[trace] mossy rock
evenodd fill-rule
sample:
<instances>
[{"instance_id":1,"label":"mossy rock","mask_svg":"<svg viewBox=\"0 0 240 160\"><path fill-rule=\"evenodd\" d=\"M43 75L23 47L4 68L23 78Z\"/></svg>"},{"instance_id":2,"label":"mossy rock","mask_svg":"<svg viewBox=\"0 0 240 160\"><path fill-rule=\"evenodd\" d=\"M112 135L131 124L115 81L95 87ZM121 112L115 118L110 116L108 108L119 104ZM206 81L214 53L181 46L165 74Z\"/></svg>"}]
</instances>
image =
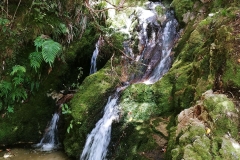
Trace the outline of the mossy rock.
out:
<instances>
[{"instance_id":1,"label":"mossy rock","mask_svg":"<svg viewBox=\"0 0 240 160\"><path fill-rule=\"evenodd\" d=\"M111 143L109 149L110 150L109 157L114 157L114 159L141 159L145 160L150 158L150 155L154 155L163 156L160 147L156 142L153 135L155 135L159 137L166 138L166 136L155 128L160 124L158 119L151 121L150 119L168 112L172 109L167 103L170 103L164 99L169 99L169 94L171 94L171 83L168 83L168 77L164 83L156 83L152 85L146 85L140 83L131 85L123 91L119 105L120 107L122 117L120 124L116 124L113 126ZM163 104L160 103L165 101L165 103Z\"/></svg>"},{"instance_id":2,"label":"mossy rock","mask_svg":"<svg viewBox=\"0 0 240 160\"><path fill-rule=\"evenodd\" d=\"M208 110L209 114L214 123L215 129L214 128L215 133L213 133L217 136L222 136L228 133L229 133L235 138L239 137L238 136L238 123L239 125L237 111L233 102L228 99L225 95L209 95L209 98L207 94L207 96L203 103L207 110Z\"/></svg>"},{"instance_id":3,"label":"mossy rock","mask_svg":"<svg viewBox=\"0 0 240 160\"><path fill-rule=\"evenodd\" d=\"M112 72L110 68L110 63L107 63L106 66L97 72L87 77L83 82L78 91L74 96L70 103L71 110L72 112L70 116L66 120L70 121L69 122L66 127L68 127L71 120L73 126L69 133L66 133L66 136L64 140L64 145L66 153L70 156L74 157L79 156L84 146L87 135L94 127L96 122L100 119L102 115L102 111L107 101L108 97L112 93L114 93L114 90L119 81L116 77L111 77L110 75Z\"/></svg>"},{"instance_id":4,"label":"mossy rock","mask_svg":"<svg viewBox=\"0 0 240 160\"><path fill-rule=\"evenodd\" d=\"M132 123L128 123L127 125L123 125L123 127L117 126L115 125L113 128L112 138L112 142L109 146L110 155L108 156L118 160L122 160L126 159L131 160L137 159L146 160L150 158L147 158L147 153L152 151L156 149L160 150L158 145L153 137L154 132L149 127L149 126L148 122L138 123L134 122Z\"/></svg>"},{"instance_id":5,"label":"mossy rock","mask_svg":"<svg viewBox=\"0 0 240 160\"><path fill-rule=\"evenodd\" d=\"M234 104L226 95L220 94L215 94L210 91L206 91L202 96L201 100L197 102L198 106L202 105L207 111L208 116L204 118L200 116L199 118L194 117L189 119L183 127L181 132L176 136L176 129L174 126L171 133L168 147L172 154L171 158L176 159L182 158L187 159L192 159L193 157L196 159L221 159L225 158L230 159L235 159L239 158L239 150L238 146L240 146L238 142L235 142L239 139L238 135L238 131L239 121L237 111ZM200 115L205 113L201 111ZM235 144L235 148L233 147ZM207 128L210 127L211 129Z\"/></svg>"},{"instance_id":6,"label":"mossy rock","mask_svg":"<svg viewBox=\"0 0 240 160\"><path fill-rule=\"evenodd\" d=\"M183 0L173 0L170 6L173 7L176 13L177 18L179 22L182 22L182 15L186 13L191 10L194 4L194 1L196 0L187 0L181 1Z\"/></svg>"}]
</instances>

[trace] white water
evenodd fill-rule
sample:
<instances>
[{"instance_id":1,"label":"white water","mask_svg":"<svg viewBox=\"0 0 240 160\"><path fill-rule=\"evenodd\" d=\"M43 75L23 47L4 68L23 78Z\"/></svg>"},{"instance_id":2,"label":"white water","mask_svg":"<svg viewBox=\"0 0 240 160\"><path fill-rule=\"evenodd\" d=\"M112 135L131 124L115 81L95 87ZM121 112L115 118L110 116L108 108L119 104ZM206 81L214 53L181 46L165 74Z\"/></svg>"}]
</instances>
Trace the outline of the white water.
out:
<instances>
[{"instance_id":1,"label":"white water","mask_svg":"<svg viewBox=\"0 0 240 160\"><path fill-rule=\"evenodd\" d=\"M98 41L95 45L95 49L92 56L91 61L90 74L92 74L96 72L97 71L96 62L99 51L99 39Z\"/></svg>"},{"instance_id":2,"label":"white water","mask_svg":"<svg viewBox=\"0 0 240 160\"><path fill-rule=\"evenodd\" d=\"M110 140L111 130L111 125L114 120L118 120L119 116L118 115L118 109L117 104L118 96L112 97L114 98L109 97L108 102L105 107L104 110L104 114L102 118L97 122L95 127L88 136L85 144L84 149L80 158L80 160L104 160L107 153L107 148L109 144Z\"/></svg>"},{"instance_id":3,"label":"white water","mask_svg":"<svg viewBox=\"0 0 240 160\"><path fill-rule=\"evenodd\" d=\"M173 44L174 37L176 34L176 27L178 23L177 22L175 19L173 19L167 22L162 35L162 58L160 62L158 64L154 69L149 78L143 83L148 84L152 84L156 82L169 70L171 63L171 59L170 57L171 51Z\"/></svg>"},{"instance_id":4,"label":"white water","mask_svg":"<svg viewBox=\"0 0 240 160\"><path fill-rule=\"evenodd\" d=\"M43 137L40 142L41 143L39 143L35 145L33 145L33 147L38 148L42 151L50 151L55 149L58 148L59 144L57 136L57 123L59 119L59 114L57 113L56 112L53 116L48 128L47 128L45 133Z\"/></svg>"}]
</instances>

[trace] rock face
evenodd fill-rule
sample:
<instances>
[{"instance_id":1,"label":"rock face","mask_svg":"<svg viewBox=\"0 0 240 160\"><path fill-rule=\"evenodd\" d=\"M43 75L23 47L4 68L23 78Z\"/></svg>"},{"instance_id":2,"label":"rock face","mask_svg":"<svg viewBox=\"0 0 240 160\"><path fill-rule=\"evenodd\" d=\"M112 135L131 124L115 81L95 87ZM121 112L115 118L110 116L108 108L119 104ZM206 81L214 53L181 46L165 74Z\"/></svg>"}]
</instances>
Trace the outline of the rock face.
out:
<instances>
[{"instance_id":1,"label":"rock face","mask_svg":"<svg viewBox=\"0 0 240 160\"><path fill-rule=\"evenodd\" d=\"M173 137L175 137L176 146L175 148L171 150L172 155L172 159L190 159L194 157L196 159L236 159L236 160L240 158L240 145L237 140L238 136L239 117L237 113L237 109L231 99L228 99L226 95L220 94L214 94L211 89L202 95L202 99L194 106L184 110L178 115L177 120L177 125L175 133L172 131Z\"/></svg>"}]
</instances>

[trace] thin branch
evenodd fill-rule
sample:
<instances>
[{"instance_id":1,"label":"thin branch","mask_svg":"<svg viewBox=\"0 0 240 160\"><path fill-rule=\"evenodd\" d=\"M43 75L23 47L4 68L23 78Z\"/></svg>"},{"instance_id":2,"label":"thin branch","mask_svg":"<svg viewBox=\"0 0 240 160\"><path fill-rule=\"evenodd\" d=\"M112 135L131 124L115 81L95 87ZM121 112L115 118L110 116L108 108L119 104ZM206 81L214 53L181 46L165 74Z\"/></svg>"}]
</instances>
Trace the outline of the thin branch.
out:
<instances>
[{"instance_id":1,"label":"thin branch","mask_svg":"<svg viewBox=\"0 0 240 160\"><path fill-rule=\"evenodd\" d=\"M21 1L22 0L19 0L19 2L14 14L13 18L12 19L12 23L11 21L10 27L10 29L12 25L16 15L16 13L20 5Z\"/></svg>"},{"instance_id":2,"label":"thin branch","mask_svg":"<svg viewBox=\"0 0 240 160\"><path fill-rule=\"evenodd\" d=\"M113 60L115 53L116 52L114 52L111 58L111 77L113 77L114 68L113 65Z\"/></svg>"},{"instance_id":3,"label":"thin branch","mask_svg":"<svg viewBox=\"0 0 240 160\"><path fill-rule=\"evenodd\" d=\"M125 54L125 52L116 47L110 42L104 38L104 42L105 41L112 47L116 49L122 53L123 55L129 59L130 59L135 62L137 62L135 59ZM149 65L139 62L138 63L143 65L145 66L147 66Z\"/></svg>"},{"instance_id":4,"label":"thin branch","mask_svg":"<svg viewBox=\"0 0 240 160\"><path fill-rule=\"evenodd\" d=\"M102 12L110 9L121 10L122 10L128 6L123 6L123 5L125 1L126 0L122 0L124 1L120 4L122 5L117 6L113 4L112 5L109 1L105 0L106 2L113 6L113 7L103 9L99 10L98 10L91 8L87 2L85 2L87 8L91 10L93 12Z\"/></svg>"},{"instance_id":5,"label":"thin branch","mask_svg":"<svg viewBox=\"0 0 240 160\"><path fill-rule=\"evenodd\" d=\"M7 19L8 17L8 0L7 1Z\"/></svg>"}]
</instances>

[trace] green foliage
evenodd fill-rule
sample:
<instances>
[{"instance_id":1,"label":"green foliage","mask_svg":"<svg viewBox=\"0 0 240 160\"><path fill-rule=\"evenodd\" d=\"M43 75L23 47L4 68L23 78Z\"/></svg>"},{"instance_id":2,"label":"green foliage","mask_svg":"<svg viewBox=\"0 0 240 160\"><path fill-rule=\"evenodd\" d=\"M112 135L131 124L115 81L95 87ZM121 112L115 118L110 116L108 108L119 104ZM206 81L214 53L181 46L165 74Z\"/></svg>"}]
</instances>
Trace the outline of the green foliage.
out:
<instances>
[{"instance_id":1,"label":"green foliage","mask_svg":"<svg viewBox=\"0 0 240 160\"><path fill-rule=\"evenodd\" d=\"M26 81L25 76L26 68L22 66L18 65L16 65L12 67L12 70L10 74L10 80L1 80L0 83L0 98L2 101L0 105L0 111L6 109L9 113L13 113L14 109L13 110L13 106L16 102L20 102L21 100L25 100L27 97L27 92L23 85L25 82Z\"/></svg>"},{"instance_id":2,"label":"green foliage","mask_svg":"<svg viewBox=\"0 0 240 160\"><path fill-rule=\"evenodd\" d=\"M62 114L67 115L71 114L73 112L69 109L71 108L66 104L63 104L62 107ZM70 133L70 131L73 127L73 120L71 120L69 126L67 128L67 133Z\"/></svg>"},{"instance_id":3,"label":"green foliage","mask_svg":"<svg viewBox=\"0 0 240 160\"><path fill-rule=\"evenodd\" d=\"M173 6L176 12L176 15L179 22L182 22L182 15L186 13L190 10L192 9L194 3L193 1L195 0L173 0L171 4L172 8Z\"/></svg>"},{"instance_id":4,"label":"green foliage","mask_svg":"<svg viewBox=\"0 0 240 160\"><path fill-rule=\"evenodd\" d=\"M40 0L36 0L32 2L33 13L34 15L34 20L37 22L43 22L45 17L47 16L47 12L54 13L57 15L58 15L57 7L58 8L57 2L51 1L44 1Z\"/></svg>"},{"instance_id":5,"label":"green foliage","mask_svg":"<svg viewBox=\"0 0 240 160\"><path fill-rule=\"evenodd\" d=\"M62 114L71 114L72 113L68 105L67 104L63 104L62 107Z\"/></svg>"},{"instance_id":6,"label":"green foliage","mask_svg":"<svg viewBox=\"0 0 240 160\"><path fill-rule=\"evenodd\" d=\"M9 23L11 22L9 20L4 18L0 18L0 28L3 33L5 33L9 28L7 26L8 22Z\"/></svg>"},{"instance_id":7,"label":"green foliage","mask_svg":"<svg viewBox=\"0 0 240 160\"><path fill-rule=\"evenodd\" d=\"M56 42L51 39L46 38L43 34L42 36L37 37L34 42L34 44L36 47L36 52L31 52L29 56L31 68L32 66L36 72L38 68L40 68L42 61L48 63L51 68L56 58L61 56L62 47L60 43Z\"/></svg>"},{"instance_id":8,"label":"green foliage","mask_svg":"<svg viewBox=\"0 0 240 160\"><path fill-rule=\"evenodd\" d=\"M79 88L80 87L80 83L78 82L82 76L83 74L83 68L82 67L78 67L78 70L79 72L77 76L77 82L76 83L72 83L71 87L74 88Z\"/></svg>"},{"instance_id":9,"label":"green foliage","mask_svg":"<svg viewBox=\"0 0 240 160\"><path fill-rule=\"evenodd\" d=\"M161 7L162 6L159 6L155 7L156 12L157 10L158 15L163 15L165 12L165 8Z\"/></svg>"},{"instance_id":10,"label":"green foliage","mask_svg":"<svg viewBox=\"0 0 240 160\"><path fill-rule=\"evenodd\" d=\"M10 74L11 76L19 74L17 75L21 75L26 72L26 68L22 66L18 65L16 65L12 67L12 72Z\"/></svg>"},{"instance_id":11,"label":"green foliage","mask_svg":"<svg viewBox=\"0 0 240 160\"><path fill-rule=\"evenodd\" d=\"M10 113L14 113L14 109L13 106L8 106L7 110L9 114Z\"/></svg>"},{"instance_id":12,"label":"green foliage","mask_svg":"<svg viewBox=\"0 0 240 160\"><path fill-rule=\"evenodd\" d=\"M49 63L49 64L51 67L53 63L57 55L58 55L62 48L60 47L62 47L61 44L58 43L52 40L46 40L42 45L42 55L45 62Z\"/></svg>"},{"instance_id":13,"label":"green foliage","mask_svg":"<svg viewBox=\"0 0 240 160\"><path fill-rule=\"evenodd\" d=\"M73 123L72 125L73 121L74 120L71 120L69 125L67 129L67 133L70 133L70 131L73 127Z\"/></svg>"},{"instance_id":14,"label":"green foliage","mask_svg":"<svg viewBox=\"0 0 240 160\"><path fill-rule=\"evenodd\" d=\"M43 60L43 58L40 52L32 52L32 54L31 52L29 56L30 62L31 67L33 67L37 72L38 67L39 69Z\"/></svg>"}]
</instances>

